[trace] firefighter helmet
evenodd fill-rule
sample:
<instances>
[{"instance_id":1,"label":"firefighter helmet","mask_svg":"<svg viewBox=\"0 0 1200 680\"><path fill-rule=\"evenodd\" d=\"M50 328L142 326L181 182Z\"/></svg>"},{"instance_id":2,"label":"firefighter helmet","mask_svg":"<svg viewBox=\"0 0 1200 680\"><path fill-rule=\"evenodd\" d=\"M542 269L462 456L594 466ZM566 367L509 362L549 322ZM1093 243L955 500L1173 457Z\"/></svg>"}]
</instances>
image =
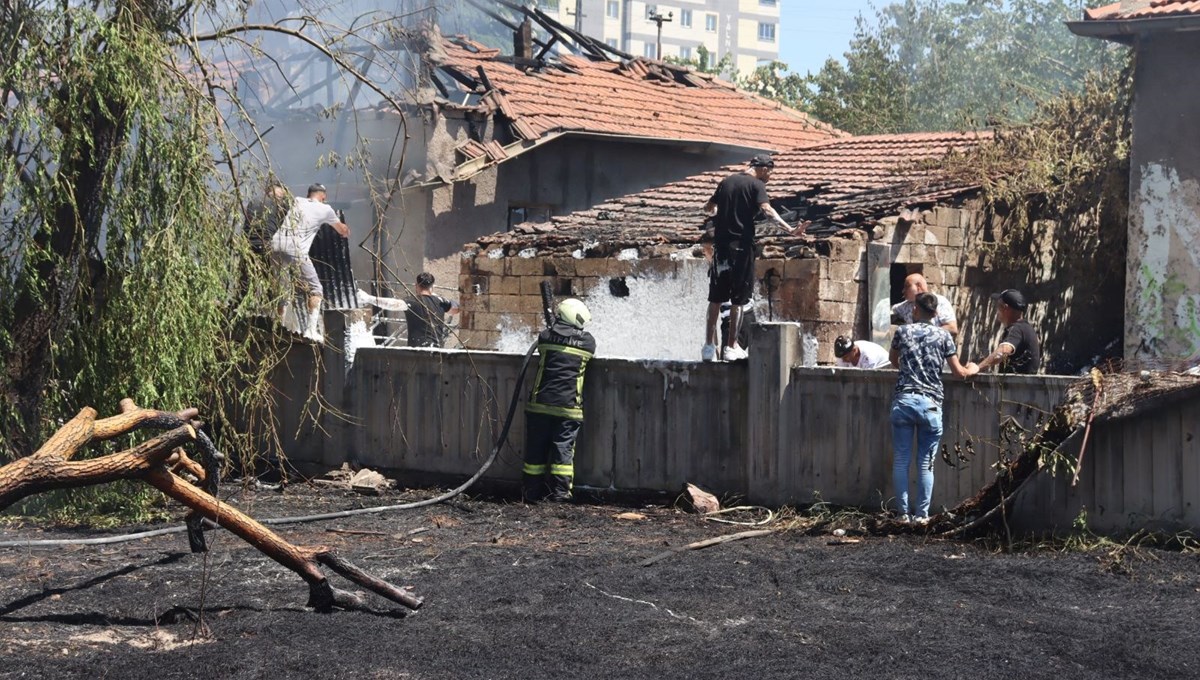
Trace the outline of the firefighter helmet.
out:
<instances>
[{"instance_id":1,"label":"firefighter helmet","mask_svg":"<svg viewBox=\"0 0 1200 680\"><path fill-rule=\"evenodd\" d=\"M581 329L591 320L591 314L586 305L580 300L573 298L568 298L560 303L557 308L557 315L560 320L576 328Z\"/></svg>"}]
</instances>

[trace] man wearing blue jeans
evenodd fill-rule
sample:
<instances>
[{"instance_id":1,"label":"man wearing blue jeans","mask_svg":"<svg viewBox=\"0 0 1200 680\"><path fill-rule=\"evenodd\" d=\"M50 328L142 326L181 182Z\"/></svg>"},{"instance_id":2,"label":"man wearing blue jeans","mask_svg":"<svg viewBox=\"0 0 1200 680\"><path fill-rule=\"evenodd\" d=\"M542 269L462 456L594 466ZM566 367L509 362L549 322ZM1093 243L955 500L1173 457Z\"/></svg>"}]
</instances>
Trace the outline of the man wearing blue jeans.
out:
<instances>
[{"instance_id":1,"label":"man wearing blue jeans","mask_svg":"<svg viewBox=\"0 0 1200 680\"><path fill-rule=\"evenodd\" d=\"M891 363L899 368L899 377L890 416L893 433L894 458L893 463L893 486L901 522L927 523L934 479L933 462L942 433L942 404L944 395L942 383L942 366L948 362L954 376L965 379L978 373L979 367L972 361L963 367L957 356L957 347L950 333L932 323L938 313L938 300L933 294L921 293L916 296L913 309L913 323L899 327L893 337L890 354ZM909 467L912 460L914 434L917 441L916 458L918 470L917 497L914 504L909 503Z\"/></svg>"}]
</instances>

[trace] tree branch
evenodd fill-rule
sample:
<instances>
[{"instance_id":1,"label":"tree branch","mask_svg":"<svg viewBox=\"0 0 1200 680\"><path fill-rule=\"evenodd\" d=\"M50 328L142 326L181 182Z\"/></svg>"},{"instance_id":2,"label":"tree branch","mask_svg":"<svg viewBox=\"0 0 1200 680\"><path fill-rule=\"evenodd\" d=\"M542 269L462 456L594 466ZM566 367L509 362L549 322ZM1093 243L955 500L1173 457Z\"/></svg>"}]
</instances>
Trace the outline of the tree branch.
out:
<instances>
[{"instance_id":1,"label":"tree branch","mask_svg":"<svg viewBox=\"0 0 1200 680\"><path fill-rule=\"evenodd\" d=\"M392 95L385 91L352 66L349 62L329 49L324 45L305 34L300 30L288 28L274 24L244 24L236 26L229 27L207 34L194 34L188 37L193 41L198 42L215 41L242 33L257 32L277 33L295 38L307 44L329 58L343 70L384 99L398 111L402 111L402 103L395 99ZM306 25L310 21L307 17L303 19Z\"/></svg>"}]
</instances>

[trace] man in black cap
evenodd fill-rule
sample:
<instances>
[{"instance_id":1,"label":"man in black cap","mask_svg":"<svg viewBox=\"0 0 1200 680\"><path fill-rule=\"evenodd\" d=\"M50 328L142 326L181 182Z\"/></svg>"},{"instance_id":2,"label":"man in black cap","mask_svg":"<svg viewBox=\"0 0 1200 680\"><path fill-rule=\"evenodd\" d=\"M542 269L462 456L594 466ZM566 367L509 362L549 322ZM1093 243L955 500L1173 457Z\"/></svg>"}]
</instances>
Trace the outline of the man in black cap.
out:
<instances>
[{"instance_id":1,"label":"man in black cap","mask_svg":"<svg viewBox=\"0 0 1200 680\"><path fill-rule=\"evenodd\" d=\"M720 357L727 361L744 359L749 355L736 341L741 327L742 306L750 302L753 291L755 272L755 218L760 210L790 235L801 235L808 224L804 223L794 228L787 224L770 205L765 185L769 180L775 162L769 154L758 154L751 160L749 171L736 173L722 180L704 208L705 215L714 219L714 254L711 268L705 343L702 349L702 361L717 361L718 323L722 303L731 302L728 338Z\"/></svg>"},{"instance_id":2,"label":"man in black cap","mask_svg":"<svg viewBox=\"0 0 1200 680\"><path fill-rule=\"evenodd\" d=\"M1037 374L1041 365L1040 343L1032 326L1024 317L1028 304L1022 293L1015 289L1008 289L990 296L998 302L997 315L1004 326L1004 337L994 350L978 362L981 372L999 364L1001 373L1028 374Z\"/></svg>"}]
</instances>

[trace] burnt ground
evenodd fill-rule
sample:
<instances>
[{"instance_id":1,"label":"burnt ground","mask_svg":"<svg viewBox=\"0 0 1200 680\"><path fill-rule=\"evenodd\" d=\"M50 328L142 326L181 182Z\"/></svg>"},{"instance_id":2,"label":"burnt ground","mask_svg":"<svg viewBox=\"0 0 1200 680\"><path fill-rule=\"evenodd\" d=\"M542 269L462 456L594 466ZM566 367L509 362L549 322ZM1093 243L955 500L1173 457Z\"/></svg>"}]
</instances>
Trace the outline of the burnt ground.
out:
<instances>
[{"instance_id":1,"label":"burnt ground","mask_svg":"<svg viewBox=\"0 0 1200 680\"><path fill-rule=\"evenodd\" d=\"M672 546L739 530L661 507L635 508L596 505L527 507L495 500L462 500L428 509L280 528L293 543L334 545L350 560L400 585L411 585L427 602L419 613L403 615L372 595L381 612L316 613L305 608L307 589L299 578L226 533L212 533L208 558L188 554L182 534L111 546L0 550L0 678L470 678L973 678L1187 678L1200 676L1200 637L1196 624L1200 574L1197 555L1145 549L1116 564L1101 551L1001 553L976 545L918 538L868 538L855 545L830 545L830 537L786 532L679 554L646 568L637 563ZM241 496L239 505L260 517L353 507L366 501L346 494L292 487L284 494L261 492ZM72 535L64 531L9 527L0 531L0 540ZM412 495L394 493L371 503L397 502ZM200 609L208 633L196 634ZM616 518L633 509L645 519Z\"/></svg>"}]
</instances>

